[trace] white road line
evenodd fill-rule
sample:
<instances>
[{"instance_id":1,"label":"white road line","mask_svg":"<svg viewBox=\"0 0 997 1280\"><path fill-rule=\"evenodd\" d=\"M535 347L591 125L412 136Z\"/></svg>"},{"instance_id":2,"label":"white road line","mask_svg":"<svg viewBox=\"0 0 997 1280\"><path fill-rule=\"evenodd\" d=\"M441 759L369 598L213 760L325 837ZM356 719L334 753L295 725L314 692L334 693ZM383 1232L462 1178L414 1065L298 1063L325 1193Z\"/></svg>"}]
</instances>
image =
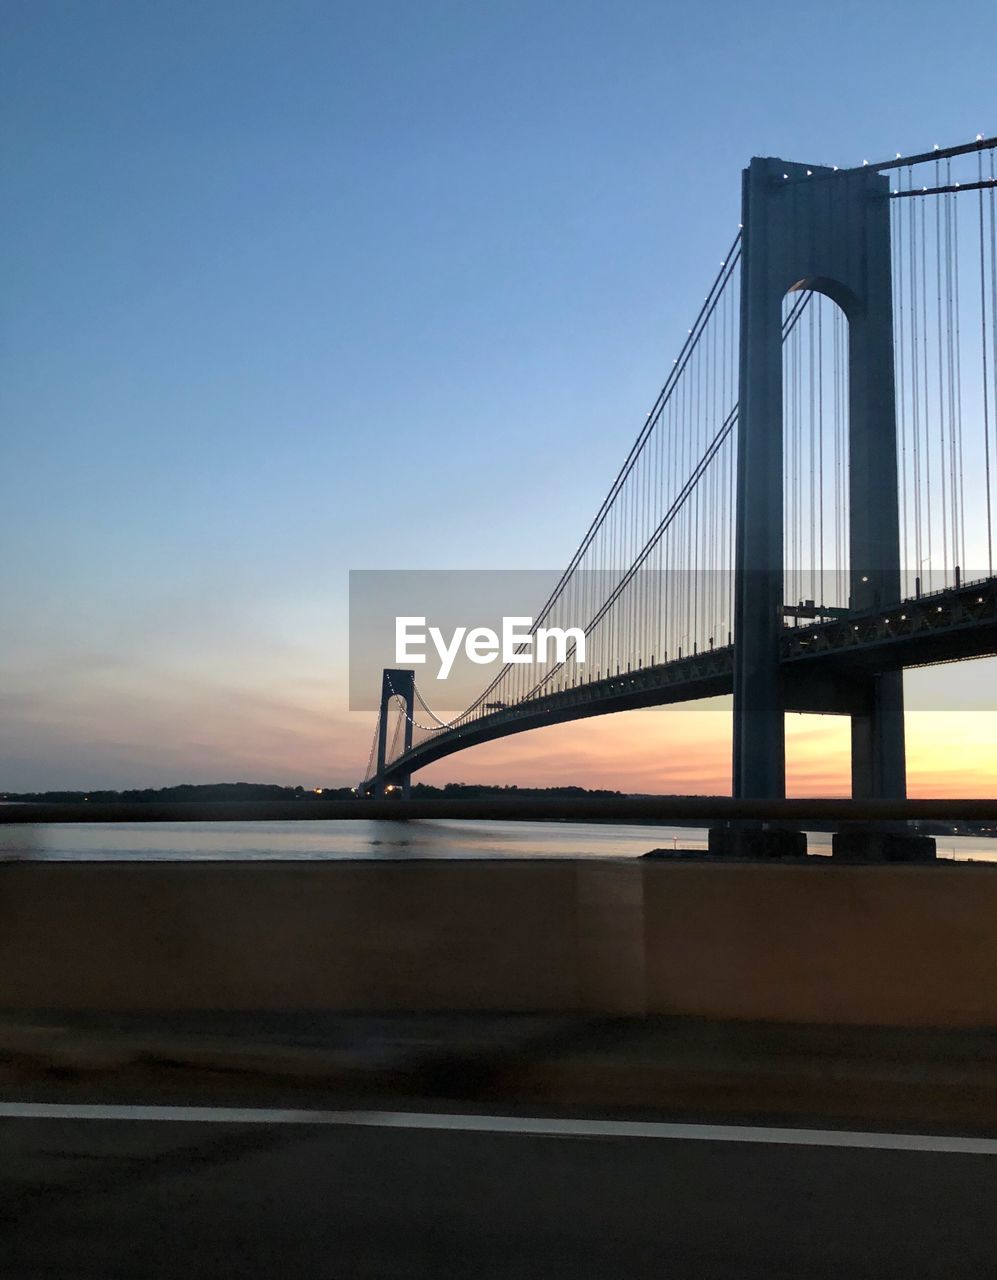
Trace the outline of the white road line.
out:
<instances>
[{"instance_id":1,"label":"white road line","mask_svg":"<svg viewBox=\"0 0 997 1280\"><path fill-rule=\"evenodd\" d=\"M538 1117L483 1114L253 1108L152 1105L90 1105L0 1101L0 1119L26 1119L292 1125L379 1128L556 1137L657 1139L809 1146L964 1154L997 1155L997 1139L917 1134L637 1121Z\"/></svg>"}]
</instances>

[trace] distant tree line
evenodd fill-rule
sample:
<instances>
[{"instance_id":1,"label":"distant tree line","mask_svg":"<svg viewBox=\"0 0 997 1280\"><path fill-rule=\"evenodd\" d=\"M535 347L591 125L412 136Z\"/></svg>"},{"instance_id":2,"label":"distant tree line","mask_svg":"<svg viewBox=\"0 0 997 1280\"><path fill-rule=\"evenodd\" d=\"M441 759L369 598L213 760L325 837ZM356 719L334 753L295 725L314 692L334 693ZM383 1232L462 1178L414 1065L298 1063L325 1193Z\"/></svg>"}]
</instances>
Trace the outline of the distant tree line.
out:
<instances>
[{"instance_id":1,"label":"distant tree line","mask_svg":"<svg viewBox=\"0 0 997 1280\"><path fill-rule=\"evenodd\" d=\"M94 803L232 801L338 800L356 798L355 789L347 787L306 788L302 786L239 782L210 784L182 784L169 787L116 790L58 790L22 793L8 792L0 793L0 799L17 802L67 803L89 801ZM621 792L572 786L538 788L498 785L451 783L441 787L420 783L412 786L412 796L420 798L445 797L477 798L498 795L542 797L616 796Z\"/></svg>"},{"instance_id":2,"label":"distant tree line","mask_svg":"<svg viewBox=\"0 0 997 1280\"><path fill-rule=\"evenodd\" d=\"M278 801L297 800L307 803L322 800L359 800L354 787L306 788L302 786L239 782L208 784L182 784L169 787L116 790L56 790L41 792L0 792L0 801L32 803L68 803L88 801L95 803ZM533 798L613 797L628 794L615 790L586 788L580 786L524 787L514 785L449 783L441 787L417 782L411 789L412 798L482 798L494 796ZM997 837L997 828L993 823L965 821L948 823L923 820L911 823L911 828L926 835L973 835ZM833 831L839 825L832 821L808 820L804 825L812 831ZM664 824L679 827L702 827L703 819L670 819ZM640 819L641 825L658 825L652 821ZM681 797L659 796L663 799ZM627 820L628 825L639 820Z\"/></svg>"},{"instance_id":3,"label":"distant tree line","mask_svg":"<svg viewBox=\"0 0 997 1280\"><path fill-rule=\"evenodd\" d=\"M54 791L23 793L4 793L1 798L11 801L56 803L90 801L96 803L149 802L238 801L283 800L298 799L307 801L351 798L355 793L350 787L313 789L268 784L239 782L211 784L182 784L168 787L118 790Z\"/></svg>"},{"instance_id":4,"label":"distant tree line","mask_svg":"<svg viewBox=\"0 0 997 1280\"><path fill-rule=\"evenodd\" d=\"M579 786L559 786L542 788L511 785L468 784L452 783L440 787L419 783L411 787L412 798L448 797L475 798L506 795L520 797L553 797L557 798L586 797L609 797L623 795L619 791L600 789L590 789Z\"/></svg>"}]
</instances>

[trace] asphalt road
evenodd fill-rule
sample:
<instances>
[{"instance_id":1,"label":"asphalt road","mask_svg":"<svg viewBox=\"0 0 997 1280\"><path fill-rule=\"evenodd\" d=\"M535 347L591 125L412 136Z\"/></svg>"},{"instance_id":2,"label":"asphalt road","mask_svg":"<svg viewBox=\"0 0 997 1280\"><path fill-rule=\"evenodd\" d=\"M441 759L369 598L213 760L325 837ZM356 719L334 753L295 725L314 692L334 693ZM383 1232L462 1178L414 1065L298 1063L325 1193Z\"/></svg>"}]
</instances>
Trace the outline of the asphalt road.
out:
<instances>
[{"instance_id":1,"label":"asphalt road","mask_svg":"<svg viewBox=\"0 0 997 1280\"><path fill-rule=\"evenodd\" d=\"M768 1130L744 1130L752 1141L692 1140L666 1130L635 1136L634 1130L548 1133L390 1127L330 1123L221 1121L24 1117L0 1117L0 1273L4 1280L237 1277L339 1278L464 1277L486 1280L528 1277L616 1280L623 1277L723 1278L905 1277L979 1278L991 1275L997 1242L997 1142L989 1152L885 1149L772 1142Z\"/></svg>"}]
</instances>

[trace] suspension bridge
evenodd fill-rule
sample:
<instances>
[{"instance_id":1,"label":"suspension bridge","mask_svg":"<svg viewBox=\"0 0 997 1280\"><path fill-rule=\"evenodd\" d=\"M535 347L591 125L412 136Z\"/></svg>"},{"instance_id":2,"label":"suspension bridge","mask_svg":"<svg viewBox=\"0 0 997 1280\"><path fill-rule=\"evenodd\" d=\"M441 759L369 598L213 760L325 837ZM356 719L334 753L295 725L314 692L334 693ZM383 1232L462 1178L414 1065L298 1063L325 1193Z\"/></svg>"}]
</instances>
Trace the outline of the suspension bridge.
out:
<instances>
[{"instance_id":1,"label":"suspension bridge","mask_svg":"<svg viewBox=\"0 0 997 1280\"><path fill-rule=\"evenodd\" d=\"M510 734L602 714L733 693L733 792L740 799L778 799L785 794L784 714L790 710L850 717L853 798L890 800L905 796L903 669L997 654L997 578L994 574L994 500L997 495L997 138L979 136L968 143L844 169L756 157L742 175L742 221L659 393L595 516L551 594L533 616L533 629L585 625L585 662L574 647L543 670L508 662L463 712L444 720L428 707L411 670L384 670L378 719L360 792L407 791L412 772L446 756Z\"/></svg>"}]
</instances>

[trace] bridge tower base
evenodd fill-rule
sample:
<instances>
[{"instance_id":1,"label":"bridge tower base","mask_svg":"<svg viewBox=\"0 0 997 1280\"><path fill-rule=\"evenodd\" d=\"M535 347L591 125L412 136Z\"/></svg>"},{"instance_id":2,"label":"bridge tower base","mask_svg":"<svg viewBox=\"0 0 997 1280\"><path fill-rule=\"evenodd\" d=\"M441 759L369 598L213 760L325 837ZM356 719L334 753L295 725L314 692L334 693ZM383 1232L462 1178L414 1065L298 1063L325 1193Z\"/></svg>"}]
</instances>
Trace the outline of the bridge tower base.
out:
<instances>
[{"instance_id":1,"label":"bridge tower base","mask_svg":"<svg viewBox=\"0 0 997 1280\"><path fill-rule=\"evenodd\" d=\"M784 693L778 660L784 601L782 300L788 292L812 288L839 304L849 323L849 464L850 608L876 608L901 599L890 231L888 180L873 170L839 171L756 157L744 173L742 195L742 252L736 548L733 791L738 798L781 798L785 793ZM852 786L855 797L903 798L905 790L902 672L862 678L861 714L852 714Z\"/></svg>"},{"instance_id":2,"label":"bridge tower base","mask_svg":"<svg viewBox=\"0 0 997 1280\"><path fill-rule=\"evenodd\" d=\"M807 852L807 838L805 832L760 822L740 821L731 821L712 825L708 834L708 851L711 856L757 860L768 858L781 859L805 857Z\"/></svg>"},{"instance_id":3,"label":"bridge tower base","mask_svg":"<svg viewBox=\"0 0 997 1280\"><path fill-rule=\"evenodd\" d=\"M377 746L377 765L373 789L376 797L381 798L386 794L386 779L387 725L389 704L394 696L402 699L405 718L403 749L407 752L412 746L415 709L414 693L415 679L413 670L383 668ZM404 798L409 798L411 791L411 774L399 775L398 783Z\"/></svg>"},{"instance_id":4,"label":"bridge tower base","mask_svg":"<svg viewBox=\"0 0 997 1280\"><path fill-rule=\"evenodd\" d=\"M912 833L900 824L896 830L867 824L845 824L832 836L832 856L836 861L859 863L910 862L930 862L936 859L936 842L933 837Z\"/></svg>"}]
</instances>

